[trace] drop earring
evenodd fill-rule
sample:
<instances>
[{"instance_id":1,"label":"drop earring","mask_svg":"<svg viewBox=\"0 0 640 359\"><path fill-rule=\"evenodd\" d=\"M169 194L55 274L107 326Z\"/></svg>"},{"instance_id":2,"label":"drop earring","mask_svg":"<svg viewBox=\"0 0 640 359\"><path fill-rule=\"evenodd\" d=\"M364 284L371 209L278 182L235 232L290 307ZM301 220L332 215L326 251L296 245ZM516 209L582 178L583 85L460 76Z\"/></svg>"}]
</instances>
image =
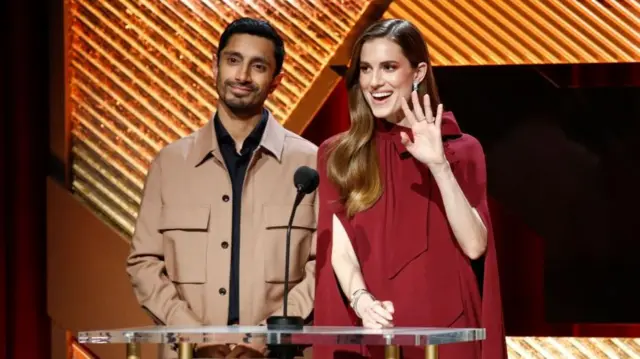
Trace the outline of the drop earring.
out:
<instances>
[{"instance_id":1,"label":"drop earring","mask_svg":"<svg viewBox=\"0 0 640 359\"><path fill-rule=\"evenodd\" d=\"M419 83L417 82L413 82L412 90L415 91L419 90L418 89Z\"/></svg>"}]
</instances>

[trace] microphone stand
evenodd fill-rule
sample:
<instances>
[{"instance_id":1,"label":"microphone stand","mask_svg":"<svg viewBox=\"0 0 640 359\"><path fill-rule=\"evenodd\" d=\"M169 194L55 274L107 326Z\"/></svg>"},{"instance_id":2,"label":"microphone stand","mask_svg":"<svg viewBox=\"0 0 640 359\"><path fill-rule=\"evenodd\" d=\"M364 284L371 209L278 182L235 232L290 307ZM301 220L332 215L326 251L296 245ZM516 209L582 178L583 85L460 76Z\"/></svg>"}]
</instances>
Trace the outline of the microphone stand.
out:
<instances>
[{"instance_id":1,"label":"microphone stand","mask_svg":"<svg viewBox=\"0 0 640 359\"><path fill-rule=\"evenodd\" d=\"M284 292L283 305L283 316L272 316L267 319L267 328L270 330L302 330L304 325L304 318L297 316L288 316L288 303L289 281L290 255L291 232L296 211L298 206L301 202L306 193L302 191L301 186L298 186L296 196L291 214L289 220L286 233L285 254ZM298 346L287 344L272 345L270 357L282 359L294 359L298 350ZM280 339L290 337L288 334L281 334Z\"/></svg>"}]
</instances>

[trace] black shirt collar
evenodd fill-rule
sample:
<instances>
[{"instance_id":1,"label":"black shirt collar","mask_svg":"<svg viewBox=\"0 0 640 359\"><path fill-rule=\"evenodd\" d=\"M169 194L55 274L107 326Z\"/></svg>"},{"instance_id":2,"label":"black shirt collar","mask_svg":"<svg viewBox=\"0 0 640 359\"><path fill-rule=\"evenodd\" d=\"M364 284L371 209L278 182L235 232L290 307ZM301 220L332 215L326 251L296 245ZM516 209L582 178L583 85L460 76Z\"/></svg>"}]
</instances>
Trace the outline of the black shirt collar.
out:
<instances>
[{"instance_id":1,"label":"black shirt collar","mask_svg":"<svg viewBox=\"0 0 640 359\"><path fill-rule=\"evenodd\" d=\"M249 146L256 147L260 142L264 133L268 119L269 115L268 111L265 109L263 109L261 118L256 126L248 136L243 144L243 148ZM220 120L217 112L214 117L214 123L217 140L220 145L225 144L231 144L235 146L235 142Z\"/></svg>"}]
</instances>

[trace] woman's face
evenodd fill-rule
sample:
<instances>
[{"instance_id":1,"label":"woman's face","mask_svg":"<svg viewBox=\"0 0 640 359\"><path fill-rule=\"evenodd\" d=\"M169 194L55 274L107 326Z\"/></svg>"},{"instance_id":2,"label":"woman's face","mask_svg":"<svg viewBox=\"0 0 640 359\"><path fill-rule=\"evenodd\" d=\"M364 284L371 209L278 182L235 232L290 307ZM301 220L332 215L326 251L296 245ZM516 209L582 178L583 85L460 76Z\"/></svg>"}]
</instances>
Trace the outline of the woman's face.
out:
<instances>
[{"instance_id":1,"label":"woman's face","mask_svg":"<svg viewBox=\"0 0 640 359\"><path fill-rule=\"evenodd\" d=\"M394 42L385 38L375 38L364 43L361 52L359 82L361 90L375 117L384 119L391 122L397 122L405 116L398 116L401 111L401 97L409 100L414 80L423 80L417 78L415 69L411 65L409 61L404 55L400 46Z\"/></svg>"}]
</instances>

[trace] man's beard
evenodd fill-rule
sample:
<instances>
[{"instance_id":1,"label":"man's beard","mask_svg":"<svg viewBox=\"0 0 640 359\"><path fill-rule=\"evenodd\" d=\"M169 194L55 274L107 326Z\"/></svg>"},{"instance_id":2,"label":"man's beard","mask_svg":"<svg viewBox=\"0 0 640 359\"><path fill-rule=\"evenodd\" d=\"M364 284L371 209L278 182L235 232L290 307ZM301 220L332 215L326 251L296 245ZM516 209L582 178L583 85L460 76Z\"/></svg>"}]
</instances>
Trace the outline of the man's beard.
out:
<instances>
[{"instance_id":1,"label":"man's beard","mask_svg":"<svg viewBox=\"0 0 640 359\"><path fill-rule=\"evenodd\" d=\"M257 107L261 107L261 103L254 98L253 101L250 99L239 98L230 96L224 96L222 100L226 106L230 109L235 111L246 112L253 109Z\"/></svg>"},{"instance_id":2,"label":"man's beard","mask_svg":"<svg viewBox=\"0 0 640 359\"><path fill-rule=\"evenodd\" d=\"M228 108L233 112L239 114L250 114L261 110L263 106L265 98L262 97L255 85L251 84L241 84L251 88L251 92L245 96L241 97L238 97L232 94L230 89L234 84L233 82L227 81L222 84L218 83L218 88L223 87L224 91L220 97L220 99L225 105Z\"/></svg>"}]
</instances>

